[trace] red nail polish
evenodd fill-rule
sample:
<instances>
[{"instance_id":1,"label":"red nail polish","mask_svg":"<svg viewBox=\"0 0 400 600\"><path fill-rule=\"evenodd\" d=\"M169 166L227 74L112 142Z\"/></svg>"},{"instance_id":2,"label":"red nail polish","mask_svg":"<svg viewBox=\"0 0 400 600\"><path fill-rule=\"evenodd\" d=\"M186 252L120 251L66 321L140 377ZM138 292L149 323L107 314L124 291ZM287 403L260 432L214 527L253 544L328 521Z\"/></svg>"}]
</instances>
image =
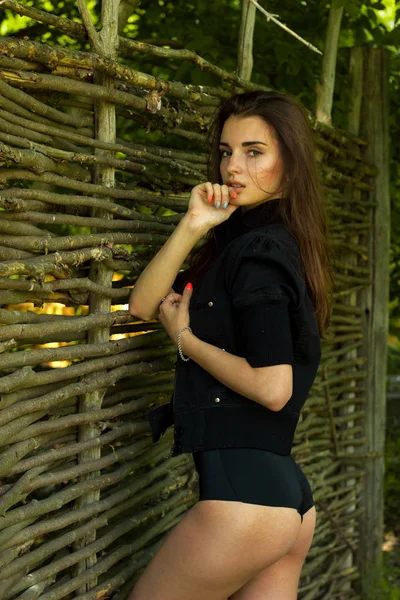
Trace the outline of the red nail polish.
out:
<instances>
[{"instance_id":1,"label":"red nail polish","mask_svg":"<svg viewBox=\"0 0 400 600\"><path fill-rule=\"evenodd\" d=\"M212 201L212 196L209 196L208 198L208 202L211 203Z\"/></svg>"},{"instance_id":2,"label":"red nail polish","mask_svg":"<svg viewBox=\"0 0 400 600\"><path fill-rule=\"evenodd\" d=\"M231 194L234 199L237 197L237 193L236 192L232 192L232 194Z\"/></svg>"},{"instance_id":3,"label":"red nail polish","mask_svg":"<svg viewBox=\"0 0 400 600\"><path fill-rule=\"evenodd\" d=\"M185 289L187 289L192 290L193 288L193 287L192 283L188 283L185 287Z\"/></svg>"}]
</instances>

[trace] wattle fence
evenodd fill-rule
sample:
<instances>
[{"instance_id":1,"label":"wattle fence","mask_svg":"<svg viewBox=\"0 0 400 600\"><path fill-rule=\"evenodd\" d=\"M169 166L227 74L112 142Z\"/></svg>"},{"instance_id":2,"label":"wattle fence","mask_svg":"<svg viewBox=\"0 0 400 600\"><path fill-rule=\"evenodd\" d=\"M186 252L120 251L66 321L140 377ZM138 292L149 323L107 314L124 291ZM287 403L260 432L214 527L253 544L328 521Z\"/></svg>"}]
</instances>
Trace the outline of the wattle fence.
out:
<instances>
[{"instance_id":1,"label":"wattle fence","mask_svg":"<svg viewBox=\"0 0 400 600\"><path fill-rule=\"evenodd\" d=\"M100 45L93 52L75 51L16 38L0 39L0 392L0 599L125 599L139 574L166 534L198 499L197 477L190 454L171 458L172 430L153 446L146 417L149 408L169 400L172 391L176 350L158 321L140 322L127 311L128 296L137 276L170 235L185 212L191 187L206 179L205 138L210 119L222 99L239 90L260 89L186 51L166 50L119 37L119 54L148 53L167 59L184 60L220 76L221 86L208 88L163 81L131 68L116 56L117 32L112 32ZM359 543L359 525L363 510L361 498L367 453L364 431L367 368L361 301L371 286L371 247L369 243L373 210L371 196L377 169L365 159L366 140L317 122L312 118L320 172L326 195L331 236L336 255L333 323L323 339L323 360L310 397L302 413L293 454L312 484L318 512L318 526L303 573L299 596L301 600L360 598L353 584L361 577L356 559ZM35 12L35 18L74 36L87 35L82 25L12 2L5 3L18 13Z\"/></svg>"}]
</instances>

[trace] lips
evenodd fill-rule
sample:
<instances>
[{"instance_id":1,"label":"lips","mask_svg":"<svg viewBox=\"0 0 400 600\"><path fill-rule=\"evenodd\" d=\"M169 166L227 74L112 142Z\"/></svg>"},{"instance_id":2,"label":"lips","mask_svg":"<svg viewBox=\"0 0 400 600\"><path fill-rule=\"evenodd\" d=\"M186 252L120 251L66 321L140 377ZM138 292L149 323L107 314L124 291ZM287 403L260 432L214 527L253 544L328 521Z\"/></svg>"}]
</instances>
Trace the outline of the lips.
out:
<instances>
[{"instance_id":1,"label":"lips","mask_svg":"<svg viewBox=\"0 0 400 600\"><path fill-rule=\"evenodd\" d=\"M229 183L228 181L228 185L233 191L234 189L235 194L237 195L243 192L245 187L241 182L234 181L230 181Z\"/></svg>"}]
</instances>

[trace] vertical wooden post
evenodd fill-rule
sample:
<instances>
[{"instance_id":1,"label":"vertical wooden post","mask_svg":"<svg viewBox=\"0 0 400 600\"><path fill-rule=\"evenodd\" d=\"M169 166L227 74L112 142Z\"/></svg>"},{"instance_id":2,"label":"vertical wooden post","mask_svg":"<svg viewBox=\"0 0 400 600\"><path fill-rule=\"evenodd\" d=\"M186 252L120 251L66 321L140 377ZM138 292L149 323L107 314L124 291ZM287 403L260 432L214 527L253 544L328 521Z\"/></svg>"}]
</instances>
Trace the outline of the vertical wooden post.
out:
<instances>
[{"instance_id":1,"label":"vertical wooden post","mask_svg":"<svg viewBox=\"0 0 400 600\"><path fill-rule=\"evenodd\" d=\"M350 74L350 97L348 119L348 130L355 135L359 135L361 115L361 100L363 92L363 48L355 47L351 51L349 70ZM353 540L356 527L351 514L357 509L357 492L354 491L358 481L351 475L357 468L353 465L345 465L341 466L344 472L348 473L349 477L344 484L345 488L356 496L346 508L346 512L349 516L349 525L344 525L345 536ZM343 398L349 402L345 407L339 410L339 415L350 415L355 412L356 406L352 401L355 397L359 380L353 379L350 385L355 391L344 394ZM358 266L360 261L364 267L364 260L352 251L345 255L345 262L350 266ZM355 553L349 549L344 551L346 553L341 568L352 568L356 560ZM343 301L351 307L359 307L360 298L358 292L353 292ZM357 200L361 200L362 190L355 189L349 184L345 192L348 197ZM357 347L343 355L343 361L354 361L359 356ZM347 437L350 443L342 449L348 454L354 453L355 449L351 437ZM350 237L350 243L356 245L361 244L359 234ZM349 581L343 586L343 591L351 592L353 582ZM356 155L360 156L360 147L355 142L352 149ZM351 432L355 426L354 421L348 421L345 426ZM358 371L357 367L352 366L349 370L353 372ZM351 268L347 274L352 275Z\"/></svg>"},{"instance_id":2,"label":"vertical wooden post","mask_svg":"<svg viewBox=\"0 0 400 600\"><path fill-rule=\"evenodd\" d=\"M119 0L103 0L101 14L102 29L100 33L94 30L90 20L90 16L86 8L85 0L78 0L79 4L91 42L94 47L95 51L108 58L116 58L118 42L118 14ZM98 99L95 103L95 136L97 140L114 143L116 138L116 126L115 105ZM91 280L103 286L111 287L112 283L113 271L102 262L92 261L89 276ZM100 389L83 395L80 399L79 412L87 412L100 409L106 389ZM99 166L95 168L94 177L95 183L112 188L115 184L115 167ZM90 314L111 312L111 299L91 292L89 298L89 310ZM92 344L109 342L110 336L109 327L89 329L87 341ZM81 442L100 436L101 428L98 423L90 423L79 427L79 441ZM79 463L95 460L101 458L101 448L97 447L81 453L79 457ZM78 499L76 504L78 508L99 500L101 493L97 490L88 493ZM84 572L97 563L97 556L95 552L77 565L76 575ZM100 73L95 73L95 83L106 88L114 88L114 78L108 75ZM114 218L108 210L92 208L91 216L106 219ZM86 536L76 544L76 549L91 544L96 538L96 532ZM97 585L97 578L91 578L77 592L84 593ZM95 153L113 157L116 153L96 148ZM100 473L92 471L89 475L81 477L85 479L94 477Z\"/></svg>"},{"instance_id":3,"label":"vertical wooden post","mask_svg":"<svg viewBox=\"0 0 400 600\"><path fill-rule=\"evenodd\" d=\"M351 49L350 60L350 68L351 102L348 117L348 131L355 135L359 135L360 130L361 110L363 91L364 56L362 47L355 47Z\"/></svg>"},{"instance_id":4,"label":"vertical wooden post","mask_svg":"<svg viewBox=\"0 0 400 600\"><path fill-rule=\"evenodd\" d=\"M331 125L331 114L335 81L336 64L338 43L341 23L343 12L343 7L337 9L331 8L329 12L329 18L325 41L323 59L321 78L316 87L317 95L316 116L317 120Z\"/></svg>"},{"instance_id":5,"label":"vertical wooden post","mask_svg":"<svg viewBox=\"0 0 400 600\"><path fill-rule=\"evenodd\" d=\"M238 76L246 80L250 80L253 66L253 39L255 22L256 6L249 0L242 0L242 14L238 48Z\"/></svg>"},{"instance_id":6,"label":"vertical wooden post","mask_svg":"<svg viewBox=\"0 0 400 600\"><path fill-rule=\"evenodd\" d=\"M369 372L367 384L365 428L366 442L366 452L372 455L365 465L366 474L363 489L363 505L365 510L360 529L360 565L364 598L378 598L374 586L382 555L384 500L383 496L384 474L384 451L386 416L386 388L389 282L390 218L389 165L388 90L388 54L384 50L369 48L364 51L365 59L361 132L368 142L365 158L378 167L379 173L376 179L376 187L369 197L377 204L371 212L372 228L369 244L369 251L373 266L372 285L362 298L365 339L364 353L368 358Z\"/></svg>"}]
</instances>

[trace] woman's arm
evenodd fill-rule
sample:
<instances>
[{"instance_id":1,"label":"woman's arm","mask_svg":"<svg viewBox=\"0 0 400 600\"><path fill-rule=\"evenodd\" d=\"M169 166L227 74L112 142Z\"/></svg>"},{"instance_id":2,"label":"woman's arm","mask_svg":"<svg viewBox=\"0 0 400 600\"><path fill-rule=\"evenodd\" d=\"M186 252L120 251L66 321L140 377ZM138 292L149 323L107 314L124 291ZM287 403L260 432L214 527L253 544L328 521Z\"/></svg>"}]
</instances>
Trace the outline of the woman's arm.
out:
<instances>
[{"instance_id":1,"label":"woman's arm","mask_svg":"<svg viewBox=\"0 0 400 600\"><path fill-rule=\"evenodd\" d=\"M143 320L149 320L157 317L161 298L165 296L171 291L171 287L182 264L192 249L206 232L207 230L192 223L189 217L185 216L163 246L150 262L139 276L131 293L129 301L129 312Z\"/></svg>"},{"instance_id":2,"label":"woman's arm","mask_svg":"<svg viewBox=\"0 0 400 600\"><path fill-rule=\"evenodd\" d=\"M129 300L129 311L144 320L157 318L161 299L171 291L171 287L182 264L192 249L209 230L228 219L238 207L229 204L230 193L234 199L237 195L232 187L230 191L227 186L205 182L194 187L191 194L187 213L182 219L173 233L161 249L146 267L137 280ZM216 203L220 206L222 199L224 208L216 209Z\"/></svg>"},{"instance_id":3,"label":"woman's arm","mask_svg":"<svg viewBox=\"0 0 400 600\"><path fill-rule=\"evenodd\" d=\"M264 406L273 411L278 411L282 409L292 396L292 389L293 381L292 366L288 364L281 364L270 366L253 368L246 359L229 353L198 338L187 329L182 333L181 342L183 352L224 385L238 393Z\"/></svg>"}]
</instances>

